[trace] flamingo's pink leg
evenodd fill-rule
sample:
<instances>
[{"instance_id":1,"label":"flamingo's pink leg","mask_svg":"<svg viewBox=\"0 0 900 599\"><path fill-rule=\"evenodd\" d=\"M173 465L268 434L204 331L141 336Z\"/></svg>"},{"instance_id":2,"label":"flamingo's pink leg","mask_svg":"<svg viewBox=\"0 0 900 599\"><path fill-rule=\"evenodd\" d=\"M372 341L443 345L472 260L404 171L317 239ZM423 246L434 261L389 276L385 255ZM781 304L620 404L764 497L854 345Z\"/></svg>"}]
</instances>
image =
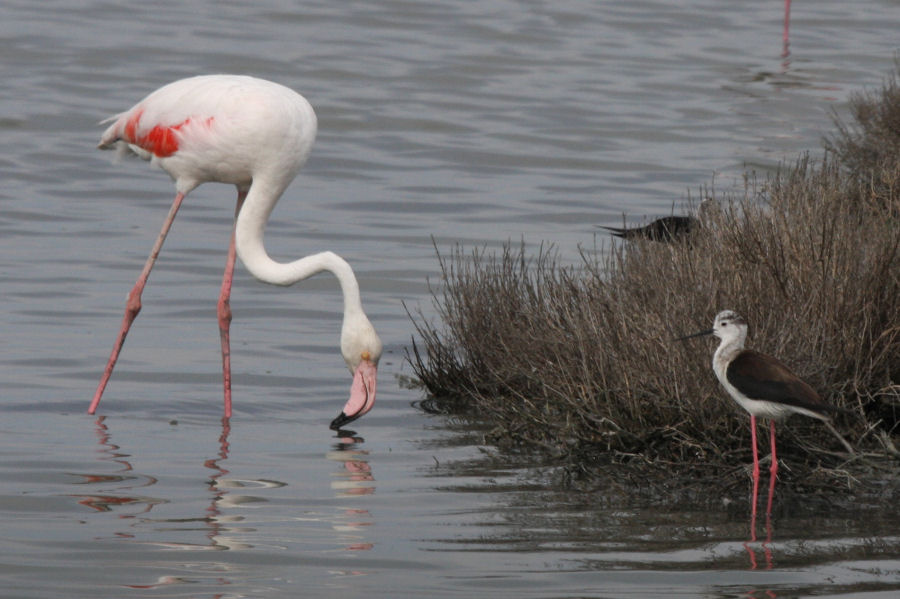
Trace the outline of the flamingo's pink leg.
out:
<instances>
[{"instance_id":1,"label":"flamingo's pink leg","mask_svg":"<svg viewBox=\"0 0 900 599\"><path fill-rule=\"evenodd\" d=\"M217 307L217 311L221 342L224 392L224 418L229 419L232 414L230 352L230 326L232 318L232 312L230 306L230 296L236 257L235 238L233 230L231 239ZM235 213L236 218L248 192L239 189Z\"/></svg>"},{"instance_id":2,"label":"flamingo's pink leg","mask_svg":"<svg viewBox=\"0 0 900 599\"><path fill-rule=\"evenodd\" d=\"M784 15L783 38L783 46L782 57L787 58L790 53L789 31L790 23L790 12L791 0L785 0Z\"/></svg>"},{"instance_id":3,"label":"flamingo's pink leg","mask_svg":"<svg viewBox=\"0 0 900 599\"><path fill-rule=\"evenodd\" d=\"M790 14L791 0L785 0L784 13L783 41L785 48L787 48L789 41L789 32Z\"/></svg>"},{"instance_id":4,"label":"flamingo's pink leg","mask_svg":"<svg viewBox=\"0 0 900 599\"><path fill-rule=\"evenodd\" d=\"M184 198L184 193L178 191L156 241L137 281L129 294L126 304L125 312L119 334L113 347L111 354L88 411L89 414L94 414L116 363L127 334L133 322L141 308L141 294L180 206Z\"/></svg>"}]
</instances>

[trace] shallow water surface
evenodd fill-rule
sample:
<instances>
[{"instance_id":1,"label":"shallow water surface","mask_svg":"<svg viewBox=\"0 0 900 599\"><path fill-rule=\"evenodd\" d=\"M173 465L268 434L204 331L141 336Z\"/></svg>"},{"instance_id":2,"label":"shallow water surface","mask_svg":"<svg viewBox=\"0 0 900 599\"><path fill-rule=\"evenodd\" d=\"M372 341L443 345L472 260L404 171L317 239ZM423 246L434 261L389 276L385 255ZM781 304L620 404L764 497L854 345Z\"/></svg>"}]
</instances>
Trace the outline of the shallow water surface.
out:
<instances>
[{"instance_id":1,"label":"shallow water surface","mask_svg":"<svg viewBox=\"0 0 900 599\"><path fill-rule=\"evenodd\" d=\"M476 431L414 407L422 394L403 383L412 374L404 356L414 330L404 308L433 315L428 286L440 277L434 248L553 243L564 261L578 262L579 248L607 243L597 227L686 210L686 196L741 187L745 167L765 177L783 160L817 148L851 93L877 86L892 67L899 13L893 0L794 2L789 56L782 56L782 3L698 0L613 2L558 1L404 2L113 3L9 0L0 7L4 84L0 97L0 309L3 434L0 444L0 586L7 597L395 597L399 595L555 597L756 597L817 595L892 596L900 589L897 513L887 499L848 513L780 488L772 520L752 523L742 494L696 505L660 505L601 480L590 493L556 489L552 470L489 451ZM286 260L328 248L344 256L357 271L367 311L385 343L375 410L340 436L326 429L343 404L351 380L337 350L341 292L325 275L286 289L261 285L239 266L232 301L235 416L222 423L216 301L233 208L234 189L207 184L191 193L165 246L97 418L84 414L119 324L125 296L142 266L174 191L166 175L138 161L115 162L95 149L102 120L175 78L214 72L244 73L279 81L307 95L319 114L319 135L308 164L274 211L265 243L274 257Z\"/></svg>"}]
</instances>

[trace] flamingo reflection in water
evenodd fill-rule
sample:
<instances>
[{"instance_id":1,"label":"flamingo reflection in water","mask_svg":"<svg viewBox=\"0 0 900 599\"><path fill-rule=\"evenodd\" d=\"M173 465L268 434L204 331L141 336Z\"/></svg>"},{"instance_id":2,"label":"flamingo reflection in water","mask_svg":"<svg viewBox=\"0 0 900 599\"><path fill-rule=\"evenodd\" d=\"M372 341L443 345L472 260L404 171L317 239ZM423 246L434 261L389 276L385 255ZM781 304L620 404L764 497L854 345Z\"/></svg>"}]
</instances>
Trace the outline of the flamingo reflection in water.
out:
<instances>
[{"instance_id":1,"label":"flamingo reflection in water","mask_svg":"<svg viewBox=\"0 0 900 599\"><path fill-rule=\"evenodd\" d=\"M341 463L341 468L332 475L331 487L336 493L336 497L359 497L373 494L375 490L375 480L368 459L369 451L358 447L364 442L363 438L357 436L353 431L340 430L336 433L338 441L333 450L326 454L326 458ZM364 530L373 524L372 517L367 508L345 508L333 526L334 530L344 535L349 535L345 549L355 551L372 549L375 545L361 537ZM346 574L361 574L361 572L349 572Z\"/></svg>"},{"instance_id":2,"label":"flamingo reflection in water","mask_svg":"<svg viewBox=\"0 0 900 599\"><path fill-rule=\"evenodd\" d=\"M114 442L105 415L94 421L102 460L115 462L119 467L115 473L84 474L84 484L102 486L102 492L74 495L82 505L99 512L119 512L119 518L130 520L129 529L114 532L116 538L181 551L252 549L256 543L251 535L259 530L247 524L247 508L267 506L265 498L247 491L284 488L288 483L273 480L236 478L227 466L230 450L229 436L232 431L228 419L223 417L215 456L203 460L202 465L211 473L204 479L209 500L204 512L196 517L189 516L153 520L155 524L170 522L174 524L203 522L207 543L196 543L168 540L157 541L137 540L140 532L138 528L151 522L147 517L137 518L140 514L148 514L156 505L169 503L164 499L134 494L133 488L154 486L159 480L155 477L136 473L132 464L132 456ZM359 446L365 441L350 431L338 431L333 449L325 454L325 459L340 463L340 470L334 473L329 485L337 498L362 497L374 493L375 483L367 451ZM337 512L315 514L311 517L288 517L289 521L295 523L306 520L331 527L331 538L324 542L342 551L363 551L372 549L373 544L364 533L374 523L369 510L359 504L349 507L341 505ZM188 579L180 576L165 576L151 582L143 581L125 585L130 588L148 589L166 585L203 582L208 575L215 579L206 581L213 585L232 584L236 582L223 577L222 564L210 562L207 574L196 573ZM363 571L347 571L341 575L362 575ZM160 531L151 527L150 534Z\"/></svg>"},{"instance_id":3,"label":"flamingo reflection in water","mask_svg":"<svg viewBox=\"0 0 900 599\"><path fill-rule=\"evenodd\" d=\"M99 416L95 422L96 432L101 448L101 460L114 462L122 466L117 472L109 474L81 474L82 482L77 484L102 486L102 492L86 494L73 494L72 497L79 498L78 503L98 512L110 512L124 506L138 507L139 511L129 514L120 514L120 518L132 518L137 514L147 513L163 500L133 494L133 489L153 486L157 481L157 477L135 474L129 459L130 455L121 451L120 447L112 442L104 416ZM131 534L117 533L119 537L131 537ZM115 486L115 493L108 491L109 486ZM120 492L128 491L125 495Z\"/></svg>"}]
</instances>

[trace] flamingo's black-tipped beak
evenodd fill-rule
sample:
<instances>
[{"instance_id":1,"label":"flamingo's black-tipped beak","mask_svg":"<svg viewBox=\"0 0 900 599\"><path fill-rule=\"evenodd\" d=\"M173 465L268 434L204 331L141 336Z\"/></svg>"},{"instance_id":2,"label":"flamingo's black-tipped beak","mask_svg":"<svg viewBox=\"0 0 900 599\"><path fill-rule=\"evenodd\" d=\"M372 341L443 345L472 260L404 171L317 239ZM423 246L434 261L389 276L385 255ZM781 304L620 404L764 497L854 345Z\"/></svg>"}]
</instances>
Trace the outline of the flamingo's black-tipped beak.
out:
<instances>
[{"instance_id":1,"label":"flamingo's black-tipped beak","mask_svg":"<svg viewBox=\"0 0 900 599\"><path fill-rule=\"evenodd\" d=\"M334 419L333 419L329 426L331 430L337 431L347 424L355 420L358 416L351 417L346 415L344 412L342 412Z\"/></svg>"},{"instance_id":2,"label":"flamingo's black-tipped beak","mask_svg":"<svg viewBox=\"0 0 900 599\"><path fill-rule=\"evenodd\" d=\"M370 411L375 400L377 377L377 368L374 362L368 359L368 352L355 370L350 397L342 412L330 424L331 430L336 430Z\"/></svg>"}]
</instances>

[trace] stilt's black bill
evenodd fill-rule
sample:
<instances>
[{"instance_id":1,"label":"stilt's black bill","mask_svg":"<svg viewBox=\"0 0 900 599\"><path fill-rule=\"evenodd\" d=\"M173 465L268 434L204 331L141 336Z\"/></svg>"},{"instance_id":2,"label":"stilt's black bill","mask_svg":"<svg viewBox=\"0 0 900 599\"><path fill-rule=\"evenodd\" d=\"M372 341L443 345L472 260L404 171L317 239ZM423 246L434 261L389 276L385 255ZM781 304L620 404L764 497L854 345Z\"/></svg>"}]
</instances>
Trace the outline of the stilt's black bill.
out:
<instances>
[{"instance_id":1,"label":"stilt's black bill","mask_svg":"<svg viewBox=\"0 0 900 599\"><path fill-rule=\"evenodd\" d=\"M675 340L685 340L691 338L708 335L714 334L714 329L709 329L702 331L696 333L676 338Z\"/></svg>"}]
</instances>

